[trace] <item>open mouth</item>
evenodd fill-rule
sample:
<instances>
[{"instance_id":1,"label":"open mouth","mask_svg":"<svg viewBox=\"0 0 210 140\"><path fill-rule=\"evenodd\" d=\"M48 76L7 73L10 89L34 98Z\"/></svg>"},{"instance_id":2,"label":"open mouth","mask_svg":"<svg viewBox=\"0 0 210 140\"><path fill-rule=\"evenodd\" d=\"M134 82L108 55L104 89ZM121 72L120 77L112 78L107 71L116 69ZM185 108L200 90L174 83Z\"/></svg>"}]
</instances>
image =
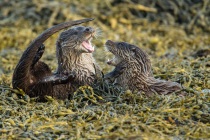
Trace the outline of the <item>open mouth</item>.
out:
<instances>
[{"instance_id":1,"label":"open mouth","mask_svg":"<svg viewBox=\"0 0 210 140\"><path fill-rule=\"evenodd\" d=\"M114 58L110 59L112 60L108 59L107 62L107 64L112 66L116 66L116 64L114 62Z\"/></svg>"},{"instance_id":2,"label":"open mouth","mask_svg":"<svg viewBox=\"0 0 210 140\"><path fill-rule=\"evenodd\" d=\"M112 66L116 66L124 60L122 58L118 56L114 56L112 59L108 59L107 64Z\"/></svg>"},{"instance_id":3,"label":"open mouth","mask_svg":"<svg viewBox=\"0 0 210 140\"><path fill-rule=\"evenodd\" d=\"M112 48L108 48L111 46L106 45L107 50L111 53L113 54L111 55L115 55L110 59L108 59L106 63L109 65L113 66L117 66L122 60L120 56L119 58L119 56L114 54L111 49Z\"/></svg>"},{"instance_id":4,"label":"open mouth","mask_svg":"<svg viewBox=\"0 0 210 140\"><path fill-rule=\"evenodd\" d=\"M106 50L114 55L114 56L112 59L108 59L107 62L108 66L109 65L115 66L115 62L114 64L116 58L114 52L113 54L111 47L112 49L113 42L111 40L107 40L105 44L105 46Z\"/></svg>"},{"instance_id":5,"label":"open mouth","mask_svg":"<svg viewBox=\"0 0 210 140\"><path fill-rule=\"evenodd\" d=\"M87 39L82 42L82 46L90 52L92 53L94 51L94 47L92 46L91 41L93 37L93 34L90 34L90 35Z\"/></svg>"}]
</instances>

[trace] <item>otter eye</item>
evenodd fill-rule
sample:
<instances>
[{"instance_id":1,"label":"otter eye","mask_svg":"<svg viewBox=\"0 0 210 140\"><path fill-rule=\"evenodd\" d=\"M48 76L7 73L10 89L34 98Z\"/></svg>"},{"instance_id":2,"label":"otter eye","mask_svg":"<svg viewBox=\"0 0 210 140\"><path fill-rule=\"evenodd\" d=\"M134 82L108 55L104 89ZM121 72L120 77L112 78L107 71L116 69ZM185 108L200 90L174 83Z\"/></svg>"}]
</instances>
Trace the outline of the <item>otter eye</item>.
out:
<instances>
[{"instance_id":1,"label":"otter eye","mask_svg":"<svg viewBox=\"0 0 210 140\"><path fill-rule=\"evenodd\" d=\"M88 28L86 28L85 31L90 31L90 29Z\"/></svg>"},{"instance_id":2,"label":"otter eye","mask_svg":"<svg viewBox=\"0 0 210 140\"><path fill-rule=\"evenodd\" d=\"M119 43L118 44L118 45L123 46L123 43L121 42Z\"/></svg>"}]
</instances>

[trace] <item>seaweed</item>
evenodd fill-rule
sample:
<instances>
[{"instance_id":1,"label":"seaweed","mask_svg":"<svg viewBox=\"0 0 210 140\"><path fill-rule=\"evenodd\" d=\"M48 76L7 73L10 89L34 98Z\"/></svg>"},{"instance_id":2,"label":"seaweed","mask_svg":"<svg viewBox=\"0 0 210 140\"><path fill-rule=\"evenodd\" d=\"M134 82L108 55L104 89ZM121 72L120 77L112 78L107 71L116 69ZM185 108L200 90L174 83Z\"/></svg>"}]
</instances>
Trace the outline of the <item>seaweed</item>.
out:
<instances>
[{"instance_id":1,"label":"seaweed","mask_svg":"<svg viewBox=\"0 0 210 140\"><path fill-rule=\"evenodd\" d=\"M209 17L210 7L209 1L184 0L157 0L153 1L149 0L134 0L130 1L118 0L103 1L99 0L85 0L69 1L33 0L29 3L27 0L15 1L10 1L4 0L0 2L0 57L0 139L101 139L208 139L210 136L210 66L209 45L210 47L209 29L210 21ZM43 103L37 102L35 98L31 98L21 90L14 90L11 86L11 79L14 68L21 54L32 40L45 29L55 24L71 20L75 20L90 17L96 18L93 22L84 25L96 27L103 31L101 36L93 41L96 46L96 50L94 56L105 74L113 68L109 66L104 62L112 55L108 52L104 51L104 44L106 40L111 39L117 41L125 41L139 46L147 52L151 58L154 77L178 82L183 85L183 89L187 94L184 96L179 96L175 93L167 96L154 95L148 98L144 93L132 92L116 85L109 84L102 80L97 81L92 87L88 86L83 86L70 95L70 99L63 100L56 100L49 96L46 96L47 102ZM42 59L54 70L56 66L55 49L57 34L52 36L49 40L45 42L46 50Z\"/></svg>"}]
</instances>

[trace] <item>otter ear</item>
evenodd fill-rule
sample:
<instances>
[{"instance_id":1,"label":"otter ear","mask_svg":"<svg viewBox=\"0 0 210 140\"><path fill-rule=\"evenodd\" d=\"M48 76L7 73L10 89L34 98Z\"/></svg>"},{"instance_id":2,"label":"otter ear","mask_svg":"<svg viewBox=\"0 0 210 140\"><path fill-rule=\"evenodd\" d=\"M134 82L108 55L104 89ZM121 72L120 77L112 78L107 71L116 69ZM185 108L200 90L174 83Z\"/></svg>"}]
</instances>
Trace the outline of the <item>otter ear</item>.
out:
<instances>
[{"instance_id":1,"label":"otter ear","mask_svg":"<svg viewBox=\"0 0 210 140\"><path fill-rule=\"evenodd\" d=\"M132 46L131 49L131 50L135 55L136 51L136 47Z\"/></svg>"},{"instance_id":2,"label":"otter ear","mask_svg":"<svg viewBox=\"0 0 210 140\"><path fill-rule=\"evenodd\" d=\"M135 46L131 46L131 50L130 48L131 52L131 53L134 57L136 53L136 47Z\"/></svg>"}]
</instances>

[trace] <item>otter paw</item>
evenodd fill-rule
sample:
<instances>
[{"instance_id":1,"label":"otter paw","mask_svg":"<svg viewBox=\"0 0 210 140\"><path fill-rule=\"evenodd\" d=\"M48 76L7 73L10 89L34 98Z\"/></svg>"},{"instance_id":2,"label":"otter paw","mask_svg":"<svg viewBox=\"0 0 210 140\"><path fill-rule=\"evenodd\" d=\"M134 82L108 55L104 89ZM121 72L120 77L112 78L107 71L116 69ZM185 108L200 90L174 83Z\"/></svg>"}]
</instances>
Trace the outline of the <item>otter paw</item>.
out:
<instances>
[{"instance_id":1,"label":"otter paw","mask_svg":"<svg viewBox=\"0 0 210 140\"><path fill-rule=\"evenodd\" d=\"M42 44L38 49L38 50L35 57L37 57L41 58L42 54L43 55L45 48L44 44Z\"/></svg>"},{"instance_id":2,"label":"otter paw","mask_svg":"<svg viewBox=\"0 0 210 140\"><path fill-rule=\"evenodd\" d=\"M32 67L37 63L42 56L44 52L45 48L44 44L42 44L38 49L36 54L34 58L32 63Z\"/></svg>"},{"instance_id":3,"label":"otter paw","mask_svg":"<svg viewBox=\"0 0 210 140\"><path fill-rule=\"evenodd\" d=\"M76 77L76 73L74 72L72 72L68 74L68 79L70 80L74 80Z\"/></svg>"},{"instance_id":4,"label":"otter paw","mask_svg":"<svg viewBox=\"0 0 210 140\"><path fill-rule=\"evenodd\" d=\"M64 82L69 82L70 80L74 80L76 76L77 75L73 72L70 72L70 73L66 71L64 71L61 76L61 80L62 84Z\"/></svg>"}]
</instances>

